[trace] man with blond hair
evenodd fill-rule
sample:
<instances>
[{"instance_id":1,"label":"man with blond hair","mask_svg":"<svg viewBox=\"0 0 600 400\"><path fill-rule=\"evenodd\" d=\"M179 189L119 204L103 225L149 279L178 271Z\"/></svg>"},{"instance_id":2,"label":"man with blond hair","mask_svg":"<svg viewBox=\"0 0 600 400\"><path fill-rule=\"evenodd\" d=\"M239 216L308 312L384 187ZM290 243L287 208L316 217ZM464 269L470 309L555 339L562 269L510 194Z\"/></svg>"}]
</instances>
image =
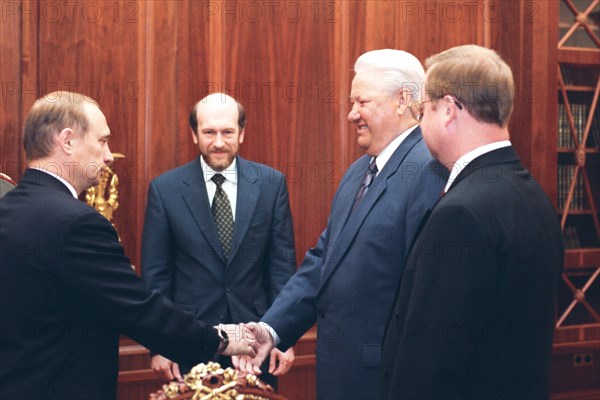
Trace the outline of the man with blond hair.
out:
<instances>
[{"instance_id":1,"label":"man with blond hair","mask_svg":"<svg viewBox=\"0 0 600 400\"><path fill-rule=\"evenodd\" d=\"M433 209L412 246L384 340L382 374L384 399L547 399L549 395L549 375L554 318L555 297L563 259L562 235L554 209L540 186L521 163L509 139L508 125L513 106L514 83L510 68L495 51L474 45L466 45L449 49L428 59L425 89L421 109L423 136L433 155L451 171L442 197Z\"/></svg>"},{"instance_id":2,"label":"man with blond hair","mask_svg":"<svg viewBox=\"0 0 600 400\"><path fill-rule=\"evenodd\" d=\"M235 323L259 320L295 270L296 264L293 229L286 179L282 173L269 167L240 157L239 150L246 137L246 113L244 107L232 97L223 93L213 93L198 101L190 112L189 118L191 139L198 148L199 156L185 164L162 174L150 183L142 244L142 268L143 278L148 287L171 299L177 306L194 314L198 319L215 323ZM287 373L295 359L292 348L284 354L275 348L263 368L263 380L276 387L277 376ZM160 355L153 355L151 366L164 381L182 377L179 365ZM221 357L217 360L224 368L232 365L229 357Z\"/></svg>"}]
</instances>

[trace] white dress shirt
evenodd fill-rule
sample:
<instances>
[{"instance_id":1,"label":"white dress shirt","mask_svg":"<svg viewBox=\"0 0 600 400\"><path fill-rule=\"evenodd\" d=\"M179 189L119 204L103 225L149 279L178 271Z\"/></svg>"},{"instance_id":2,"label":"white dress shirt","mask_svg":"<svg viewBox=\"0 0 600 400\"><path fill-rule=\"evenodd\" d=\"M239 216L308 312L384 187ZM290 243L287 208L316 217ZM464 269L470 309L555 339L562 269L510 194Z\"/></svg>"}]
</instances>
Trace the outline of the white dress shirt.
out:
<instances>
[{"instance_id":1,"label":"white dress shirt","mask_svg":"<svg viewBox=\"0 0 600 400\"><path fill-rule=\"evenodd\" d=\"M208 196L211 207L217 187L212 178L216 174L220 174L224 176L225 180L222 187L229 200L234 221L235 221L237 198L237 165L235 157L233 161L225 170L220 172L214 171L204 160L202 156L200 158L200 162L204 177Z\"/></svg>"},{"instance_id":2,"label":"white dress shirt","mask_svg":"<svg viewBox=\"0 0 600 400\"><path fill-rule=\"evenodd\" d=\"M382 171L384 167L396 150L409 134L416 129L419 125L418 124L403 132L385 147L376 158L376 164L378 169L377 176L381 170Z\"/></svg>"}]
</instances>

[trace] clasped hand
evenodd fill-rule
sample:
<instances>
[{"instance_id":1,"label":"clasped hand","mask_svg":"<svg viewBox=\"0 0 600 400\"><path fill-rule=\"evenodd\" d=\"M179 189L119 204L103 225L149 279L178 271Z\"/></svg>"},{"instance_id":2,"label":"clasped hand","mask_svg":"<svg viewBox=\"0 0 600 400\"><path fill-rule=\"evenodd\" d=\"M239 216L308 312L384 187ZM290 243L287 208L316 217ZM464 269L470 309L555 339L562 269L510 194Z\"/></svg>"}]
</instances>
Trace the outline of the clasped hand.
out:
<instances>
[{"instance_id":1,"label":"clasped hand","mask_svg":"<svg viewBox=\"0 0 600 400\"><path fill-rule=\"evenodd\" d=\"M255 331L249 325L241 323L242 324L223 324L219 325L219 329L223 329L227 334L229 342L228 345L221 354L227 356L232 356L236 355L245 356L250 358L254 358L259 347L259 344L255 337L256 336Z\"/></svg>"},{"instance_id":2,"label":"clasped hand","mask_svg":"<svg viewBox=\"0 0 600 400\"><path fill-rule=\"evenodd\" d=\"M249 360L254 358L259 350L259 344L255 338L255 333L245 324L224 324L219 327L226 332L230 343L222 353L222 355L229 356L239 355L245 357ZM151 367L159 376L163 381L170 381L174 379L179 380L183 380L178 364L160 355L153 355L151 362Z\"/></svg>"},{"instance_id":3,"label":"clasped hand","mask_svg":"<svg viewBox=\"0 0 600 400\"><path fill-rule=\"evenodd\" d=\"M261 373L260 367L261 365L274 347L274 343L272 335L265 327L255 323L249 323L244 326L249 329L254 336L257 346L257 352L255 356L240 355L236 357L232 357L232 362L235 368L243 372L258 375ZM292 349L290 366L293 361L293 351ZM274 369L274 365L270 365L270 371Z\"/></svg>"}]
</instances>

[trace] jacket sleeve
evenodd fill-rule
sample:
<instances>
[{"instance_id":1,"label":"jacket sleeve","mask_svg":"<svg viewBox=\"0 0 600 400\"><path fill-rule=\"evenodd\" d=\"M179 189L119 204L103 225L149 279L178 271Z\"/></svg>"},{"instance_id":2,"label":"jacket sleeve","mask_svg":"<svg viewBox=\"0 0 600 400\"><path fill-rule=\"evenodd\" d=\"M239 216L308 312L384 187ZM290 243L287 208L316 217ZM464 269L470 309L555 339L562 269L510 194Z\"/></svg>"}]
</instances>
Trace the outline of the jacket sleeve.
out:
<instances>
[{"instance_id":1,"label":"jacket sleeve","mask_svg":"<svg viewBox=\"0 0 600 400\"><path fill-rule=\"evenodd\" d=\"M219 341L216 331L211 327L197 320L191 315L176 308L171 302L155 292L145 288L140 278L134 273L119 241L116 232L109 222L97 212L91 209L82 213L70 223L62 240L62 252L57 264L58 272L70 291L93 312L98 314L99 323L109 323L146 347L171 359L187 365L193 365L207 360L215 354Z\"/></svg>"},{"instance_id":2,"label":"jacket sleeve","mask_svg":"<svg viewBox=\"0 0 600 400\"><path fill-rule=\"evenodd\" d=\"M302 264L281 291L273 304L261 320L273 328L281 340L278 348L285 350L295 344L300 338L317 320L317 296L328 235L326 228L319 238L317 246L308 250Z\"/></svg>"},{"instance_id":3,"label":"jacket sleeve","mask_svg":"<svg viewBox=\"0 0 600 400\"><path fill-rule=\"evenodd\" d=\"M291 214L287 186L284 178L282 175L274 207L272 221L269 236L269 248L267 252L267 259L265 264L268 278L270 303L272 303L286 283L294 273L296 269L296 258L292 216Z\"/></svg>"},{"instance_id":4,"label":"jacket sleeve","mask_svg":"<svg viewBox=\"0 0 600 400\"><path fill-rule=\"evenodd\" d=\"M147 202L142 239L141 259L142 267L142 278L147 288L154 290L166 297L172 300L172 277L173 255L172 235L170 233L170 228L161 196L155 183L151 181L148 191Z\"/></svg>"}]
</instances>

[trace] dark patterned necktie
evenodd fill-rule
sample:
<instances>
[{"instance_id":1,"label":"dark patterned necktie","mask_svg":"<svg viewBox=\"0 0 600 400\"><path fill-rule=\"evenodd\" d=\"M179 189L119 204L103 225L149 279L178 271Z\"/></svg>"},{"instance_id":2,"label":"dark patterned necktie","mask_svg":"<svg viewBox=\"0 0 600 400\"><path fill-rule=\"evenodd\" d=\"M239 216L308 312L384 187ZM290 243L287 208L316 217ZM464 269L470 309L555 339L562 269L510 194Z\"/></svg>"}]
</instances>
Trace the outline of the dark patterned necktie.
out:
<instances>
[{"instance_id":1,"label":"dark patterned necktie","mask_svg":"<svg viewBox=\"0 0 600 400\"><path fill-rule=\"evenodd\" d=\"M376 175L378 170L376 163L376 157L374 157L369 164L367 172L363 181L359 189L357 194L352 208L352 212L355 210L366 194Z\"/></svg>"},{"instance_id":2,"label":"dark patterned necktie","mask_svg":"<svg viewBox=\"0 0 600 400\"><path fill-rule=\"evenodd\" d=\"M222 187L225 180L224 176L220 174L216 174L211 178L217 187L216 190L212 205L212 211L218 236L226 259L228 258L233 232L234 223L231 206L228 198Z\"/></svg>"}]
</instances>

